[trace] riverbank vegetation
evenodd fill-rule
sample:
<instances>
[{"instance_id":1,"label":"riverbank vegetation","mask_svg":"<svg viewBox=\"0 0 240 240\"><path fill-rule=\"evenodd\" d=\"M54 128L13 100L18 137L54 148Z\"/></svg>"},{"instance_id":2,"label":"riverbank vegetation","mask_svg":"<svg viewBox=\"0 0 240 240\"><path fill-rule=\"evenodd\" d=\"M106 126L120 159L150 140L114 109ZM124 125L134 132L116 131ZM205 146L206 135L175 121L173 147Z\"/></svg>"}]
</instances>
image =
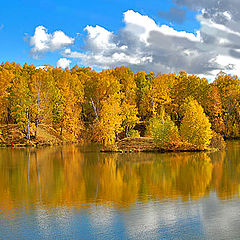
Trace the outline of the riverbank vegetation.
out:
<instances>
[{"instance_id":1,"label":"riverbank vegetation","mask_svg":"<svg viewBox=\"0 0 240 240\"><path fill-rule=\"evenodd\" d=\"M50 135L49 139L41 140L49 143L54 135L57 142L74 141L85 139L107 145L114 145L116 141L125 137L141 137L146 136L152 138L157 146L167 148L173 145L187 144L197 150L202 150L208 148L213 135L219 139L220 135L226 138L240 138L240 117L239 94L240 90L238 77L220 72L212 83L195 75L189 75L185 72L156 75L142 71L134 73L126 67L118 67L114 69L97 72L89 68L81 68L77 66L64 70L47 65L41 68L26 64L22 66L18 64L5 62L0 65L0 123L2 127L0 131L0 140L3 142L5 128L3 126L15 125L20 139L16 140L14 133L11 140L4 140L6 142L38 143L44 125L46 133Z\"/></svg>"}]
</instances>

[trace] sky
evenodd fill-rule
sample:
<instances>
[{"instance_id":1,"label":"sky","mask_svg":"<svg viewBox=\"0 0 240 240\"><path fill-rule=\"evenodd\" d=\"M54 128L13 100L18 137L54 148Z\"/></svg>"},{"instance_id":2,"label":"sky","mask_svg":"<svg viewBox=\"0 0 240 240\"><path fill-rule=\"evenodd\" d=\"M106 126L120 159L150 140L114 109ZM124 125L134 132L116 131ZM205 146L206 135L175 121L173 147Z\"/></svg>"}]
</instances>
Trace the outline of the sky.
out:
<instances>
[{"instance_id":1,"label":"sky","mask_svg":"<svg viewBox=\"0 0 240 240\"><path fill-rule=\"evenodd\" d=\"M15 62L22 65L25 63L40 66L47 64L64 68L71 68L76 65L90 67L98 71L119 66L127 66L134 72L143 70L147 72L162 73L178 72L182 70L212 80L221 71L234 75L240 75L240 0L234 0L112 0L90 0L86 1L72 0L40 0L36 1L28 0L13 0L11 1L2 1L0 8L0 62Z\"/></svg>"}]
</instances>

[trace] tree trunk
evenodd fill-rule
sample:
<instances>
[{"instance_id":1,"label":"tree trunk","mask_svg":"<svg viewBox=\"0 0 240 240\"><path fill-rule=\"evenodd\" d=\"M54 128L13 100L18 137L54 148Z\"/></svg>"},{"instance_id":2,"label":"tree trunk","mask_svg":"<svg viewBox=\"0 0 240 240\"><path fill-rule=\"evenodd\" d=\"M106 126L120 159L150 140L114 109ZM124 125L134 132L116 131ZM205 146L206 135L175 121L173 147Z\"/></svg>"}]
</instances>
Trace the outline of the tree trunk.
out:
<instances>
[{"instance_id":1,"label":"tree trunk","mask_svg":"<svg viewBox=\"0 0 240 240\"><path fill-rule=\"evenodd\" d=\"M90 98L94 111L97 121L99 122L99 120L97 112L96 105L94 103L92 98Z\"/></svg>"},{"instance_id":2,"label":"tree trunk","mask_svg":"<svg viewBox=\"0 0 240 240\"><path fill-rule=\"evenodd\" d=\"M40 95L41 85L39 85L38 90L37 103L37 107L36 120L35 124L36 128L35 133L35 137L37 137L37 133L39 121L39 109L40 99Z\"/></svg>"},{"instance_id":3,"label":"tree trunk","mask_svg":"<svg viewBox=\"0 0 240 240\"><path fill-rule=\"evenodd\" d=\"M10 122L11 118L11 113L9 108L7 108L7 126Z\"/></svg>"},{"instance_id":4,"label":"tree trunk","mask_svg":"<svg viewBox=\"0 0 240 240\"><path fill-rule=\"evenodd\" d=\"M125 129L126 137L128 136L129 129L127 125L126 127L126 131Z\"/></svg>"},{"instance_id":5,"label":"tree trunk","mask_svg":"<svg viewBox=\"0 0 240 240\"><path fill-rule=\"evenodd\" d=\"M30 133L29 120L29 115L28 106L26 110L27 124L27 138L30 142Z\"/></svg>"},{"instance_id":6,"label":"tree trunk","mask_svg":"<svg viewBox=\"0 0 240 240\"><path fill-rule=\"evenodd\" d=\"M227 131L229 116L229 114L227 114L225 124L224 137L225 141L226 139Z\"/></svg>"}]
</instances>

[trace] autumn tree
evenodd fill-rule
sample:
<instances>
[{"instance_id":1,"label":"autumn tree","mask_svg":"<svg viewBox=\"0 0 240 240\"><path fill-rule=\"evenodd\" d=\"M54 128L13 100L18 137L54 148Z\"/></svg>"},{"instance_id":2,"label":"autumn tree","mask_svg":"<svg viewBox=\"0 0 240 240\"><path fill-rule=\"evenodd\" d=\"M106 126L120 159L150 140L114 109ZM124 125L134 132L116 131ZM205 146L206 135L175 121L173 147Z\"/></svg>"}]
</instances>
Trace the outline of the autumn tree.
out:
<instances>
[{"instance_id":1,"label":"autumn tree","mask_svg":"<svg viewBox=\"0 0 240 240\"><path fill-rule=\"evenodd\" d=\"M201 106L202 105L199 105L197 101L192 99L188 99L188 103L186 103L185 108L184 116L180 127L180 133L183 138L190 143L194 145L197 149L201 149L202 150L209 146L212 135L211 125Z\"/></svg>"},{"instance_id":2,"label":"autumn tree","mask_svg":"<svg viewBox=\"0 0 240 240\"><path fill-rule=\"evenodd\" d=\"M218 87L220 94L223 106L224 113L223 117L224 123L224 136L225 138L232 135L235 135L237 130L240 128L239 123L240 119L239 112L240 91L239 80L237 76L234 76L228 75L222 72L220 72L217 77L213 83L214 85ZM233 128L234 124L237 127Z\"/></svg>"},{"instance_id":3,"label":"autumn tree","mask_svg":"<svg viewBox=\"0 0 240 240\"><path fill-rule=\"evenodd\" d=\"M85 85L85 100L87 101L88 107L91 111L92 117L92 133L95 141L101 142L107 144L111 144L115 141L116 137L120 131L122 122L121 99L120 84L117 78L113 74L112 70L104 70L100 73L94 73L92 77L88 79Z\"/></svg>"},{"instance_id":4,"label":"autumn tree","mask_svg":"<svg viewBox=\"0 0 240 240\"><path fill-rule=\"evenodd\" d=\"M32 100L31 93L28 80L29 76L21 71L21 69L20 65L12 65L13 69L12 70L15 74L11 86L9 90L9 109L10 115L14 122L15 123L25 132L29 139L29 125L31 121L31 114L30 109L32 105Z\"/></svg>"},{"instance_id":5,"label":"autumn tree","mask_svg":"<svg viewBox=\"0 0 240 240\"><path fill-rule=\"evenodd\" d=\"M159 75L154 79L149 91L148 92L146 99L149 105L149 110L155 115L160 113L162 106L165 110L170 105L172 100L171 97L171 91L173 84L175 80L175 74L162 74L160 75Z\"/></svg>"},{"instance_id":6,"label":"autumn tree","mask_svg":"<svg viewBox=\"0 0 240 240\"><path fill-rule=\"evenodd\" d=\"M37 133L39 124L52 124L52 100L51 102L53 91L52 93L52 89L54 84L54 79L52 75L52 69L45 68L43 69L37 69L33 75L32 76L31 86L32 98L33 103L31 108L33 116L33 120L35 124L35 137L37 137Z\"/></svg>"},{"instance_id":7,"label":"autumn tree","mask_svg":"<svg viewBox=\"0 0 240 240\"><path fill-rule=\"evenodd\" d=\"M129 103L133 105L136 104L136 83L134 79L134 74L129 68L125 67L116 67L113 71L112 73L114 76L119 82L122 95L122 100Z\"/></svg>"},{"instance_id":8,"label":"autumn tree","mask_svg":"<svg viewBox=\"0 0 240 240\"><path fill-rule=\"evenodd\" d=\"M13 80L14 76L11 72L0 66L0 121L1 123L8 122L8 105L9 89Z\"/></svg>"},{"instance_id":9,"label":"autumn tree","mask_svg":"<svg viewBox=\"0 0 240 240\"><path fill-rule=\"evenodd\" d=\"M138 110L141 120L148 119L152 116L151 107L149 110L149 101L146 100L149 99L150 89L154 79L155 78L154 73L151 73L151 72L148 74L143 71L142 71L135 73L135 80L137 88L136 92L137 98L137 104Z\"/></svg>"},{"instance_id":10,"label":"autumn tree","mask_svg":"<svg viewBox=\"0 0 240 240\"><path fill-rule=\"evenodd\" d=\"M223 118L223 111L222 102L220 94L218 87L214 85L210 85L210 86L207 97L205 103L205 105L206 113L209 118L210 123L213 130L218 133L223 133L224 131L224 122L222 116Z\"/></svg>"},{"instance_id":11,"label":"autumn tree","mask_svg":"<svg viewBox=\"0 0 240 240\"><path fill-rule=\"evenodd\" d=\"M120 100L119 96L113 95L112 95L107 99L102 102L102 107L100 113L100 120L97 124L96 126L99 131L100 135L98 136L100 141L101 142L106 145L111 145L115 143L116 137L121 131L122 118L121 113Z\"/></svg>"},{"instance_id":12,"label":"autumn tree","mask_svg":"<svg viewBox=\"0 0 240 240\"><path fill-rule=\"evenodd\" d=\"M123 103L122 101L121 107L122 125L122 126L125 131L126 136L128 136L129 131L131 131L139 121L139 118L137 117L138 111L136 106L128 103L124 101Z\"/></svg>"},{"instance_id":13,"label":"autumn tree","mask_svg":"<svg viewBox=\"0 0 240 240\"><path fill-rule=\"evenodd\" d=\"M121 109L122 121L122 126L125 132L126 136L128 135L129 131L134 128L136 124L139 120L138 115L138 111L136 103L136 93L137 89L135 80L134 79L134 74L129 68L125 67L118 67L113 70L113 74L119 82L120 84Z\"/></svg>"},{"instance_id":14,"label":"autumn tree","mask_svg":"<svg viewBox=\"0 0 240 240\"><path fill-rule=\"evenodd\" d=\"M86 67L81 68L77 66L74 66L71 70L72 77L70 80L71 89L73 90L75 96L76 96L78 104L81 105L81 116L82 120L86 122L87 124L93 122L96 116L93 112L93 108L91 98L93 101L93 96L96 91L96 84L97 82L95 81L97 73L90 68L84 68Z\"/></svg>"},{"instance_id":15,"label":"autumn tree","mask_svg":"<svg viewBox=\"0 0 240 240\"><path fill-rule=\"evenodd\" d=\"M208 90L209 85L207 80L203 78L200 78L195 75L188 75L186 72L182 71L176 77L176 79L173 84L173 88L171 92L172 98L172 103L170 109L172 117L176 122L178 126L179 126L183 117L183 110L181 107L186 100L187 98L191 97L197 100L199 104L203 106L203 102L204 102L207 96Z\"/></svg>"},{"instance_id":16,"label":"autumn tree","mask_svg":"<svg viewBox=\"0 0 240 240\"><path fill-rule=\"evenodd\" d=\"M52 111L54 123L55 128L60 128L60 135L63 135L63 131L65 131L65 135L70 137L73 141L80 132L82 127L81 118L81 106L77 100L78 96L81 103L83 96L80 96L82 91L76 89L75 93L71 87L75 85L74 81L79 81L74 74L73 76L69 70L64 71L59 68L57 69L53 69L53 76L55 80L55 84L53 87L54 92L53 97L53 113Z\"/></svg>"}]
</instances>

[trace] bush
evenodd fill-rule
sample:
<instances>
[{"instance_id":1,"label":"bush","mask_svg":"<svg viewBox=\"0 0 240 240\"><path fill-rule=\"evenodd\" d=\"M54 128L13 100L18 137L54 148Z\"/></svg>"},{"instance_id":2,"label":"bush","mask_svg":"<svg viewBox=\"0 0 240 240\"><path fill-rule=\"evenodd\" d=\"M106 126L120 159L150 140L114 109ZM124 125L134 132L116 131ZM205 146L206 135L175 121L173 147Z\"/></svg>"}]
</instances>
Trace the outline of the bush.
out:
<instances>
[{"instance_id":1,"label":"bush","mask_svg":"<svg viewBox=\"0 0 240 240\"><path fill-rule=\"evenodd\" d=\"M149 124L150 125L146 126L145 137L152 137L153 135L153 129L157 126L159 119L160 118L154 117L149 120Z\"/></svg>"},{"instance_id":2,"label":"bush","mask_svg":"<svg viewBox=\"0 0 240 240\"><path fill-rule=\"evenodd\" d=\"M213 134L210 145L209 147L215 149L221 150L225 149L226 145L226 144L223 138L220 134L215 132L214 130L213 133Z\"/></svg>"},{"instance_id":3,"label":"bush","mask_svg":"<svg viewBox=\"0 0 240 240\"><path fill-rule=\"evenodd\" d=\"M173 121L171 121L170 117L167 116L167 117L161 119L156 117L151 120L149 125L148 130L155 142L158 146L163 147L173 142L178 142L179 140L179 135L177 126L175 125Z\"/></svg>"},{"instance_id":4,"label":"bush","mask_svg":"<svg viewBox=\"0 0 240 240\"><path fill-rule=\"evenodd\" d=\"M129 131L127 137L131 137L133 138L136 137L134 138L140 137L140 135L138 131L133 129Z\"/></svg>"}]
</instances>

